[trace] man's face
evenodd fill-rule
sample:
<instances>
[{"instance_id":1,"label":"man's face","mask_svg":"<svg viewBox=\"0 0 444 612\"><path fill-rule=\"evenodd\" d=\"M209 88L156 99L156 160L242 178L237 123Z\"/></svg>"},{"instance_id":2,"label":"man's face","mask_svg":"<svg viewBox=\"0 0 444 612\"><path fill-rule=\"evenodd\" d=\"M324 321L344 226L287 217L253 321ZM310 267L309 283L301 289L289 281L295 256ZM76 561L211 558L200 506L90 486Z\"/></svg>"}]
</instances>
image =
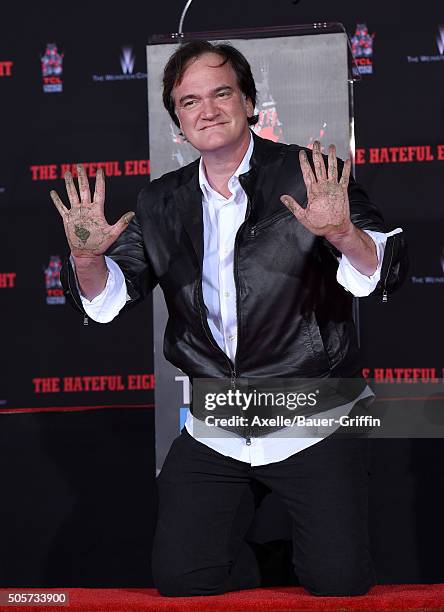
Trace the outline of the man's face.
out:
<instances>
[{"instance_id":1,"label":"man's face","mask_svg":"<svg viewBox=\"0 0 444 612\"><path fill-rule=\"evenodd\" d=\"M245 98L238 85L236 75L229 62L221 65L223 58L215 53L207 53L190 62L185 71L181 82L174 87L172 92L176 114L179 120L182 132L190 143L202 153L228 149L242 142L248 132L248 125L247 118L252 116L254 111L251 100Z\"/></svg>"}]
</instances>

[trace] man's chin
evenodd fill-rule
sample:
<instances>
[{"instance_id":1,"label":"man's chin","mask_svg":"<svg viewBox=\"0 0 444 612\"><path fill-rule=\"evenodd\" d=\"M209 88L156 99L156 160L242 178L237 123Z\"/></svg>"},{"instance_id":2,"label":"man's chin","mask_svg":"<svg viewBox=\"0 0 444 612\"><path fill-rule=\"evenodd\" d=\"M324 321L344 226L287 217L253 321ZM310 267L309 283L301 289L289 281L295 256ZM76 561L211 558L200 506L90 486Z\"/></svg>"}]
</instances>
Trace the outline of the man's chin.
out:
<instances>
[{"instance_id":1,"label":"man's chin","mask_svg":"<svg viewBox=\"0 0 444 612\"><path fill-rule=\"evenodd\" d=\"M231 138L224 134L216 133L216 130L208 130L212 133L205 134L205 130L199 138L194 140L194 142L190 139L190 143L198 150L203 153L209 153L228 148L237 144L237 139Z\"/></svg>"}]
</instances>

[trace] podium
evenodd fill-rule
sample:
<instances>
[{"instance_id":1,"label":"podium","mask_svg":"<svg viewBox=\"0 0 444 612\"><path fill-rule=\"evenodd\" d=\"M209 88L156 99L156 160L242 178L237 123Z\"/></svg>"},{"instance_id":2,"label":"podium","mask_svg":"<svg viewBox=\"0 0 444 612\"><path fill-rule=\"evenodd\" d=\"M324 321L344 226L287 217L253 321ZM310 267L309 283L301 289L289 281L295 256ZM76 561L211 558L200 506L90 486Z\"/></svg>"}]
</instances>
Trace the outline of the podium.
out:
<instances>
[{"instance_id":1,"label":"podium","mask_svg":"<svg viewBox=\"0 0 444 612\"><path fill-rule=\"evenodd\" d=\"M165 64L180 43L195 39L229 42L243 53L251 65L258 93L255 114L259 114L259 122L253 129L259 136L281 142L297 144L310 147L314 140L320 140L325 153L330 142L336 145L338 156L344 159L354 153L353 82L360 77L352 55L347 34L342 23L317 23L316 24L241 30L158 35L151 37L147 46L149 147L151 175L152 180L193 161L200 155L189 143L185 142L163 106L162 99L162 77ZM161 289L157 287L153 294L154 358L155 371L156 465L159 472L173 439L178 436L185 419L190 400L190 384L186 375L164 359L163 352L163 338L168 316ZM359 312L355 308L355 321Z\"/></svg>"}]
</instances>

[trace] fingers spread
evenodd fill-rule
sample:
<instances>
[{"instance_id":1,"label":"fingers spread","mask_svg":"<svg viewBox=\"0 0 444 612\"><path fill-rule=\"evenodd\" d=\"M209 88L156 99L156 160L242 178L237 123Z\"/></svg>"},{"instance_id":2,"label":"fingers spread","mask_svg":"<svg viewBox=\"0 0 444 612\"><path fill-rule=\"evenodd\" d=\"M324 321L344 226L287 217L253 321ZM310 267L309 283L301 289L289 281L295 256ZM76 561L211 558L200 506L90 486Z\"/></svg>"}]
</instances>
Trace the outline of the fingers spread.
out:
<instances>
[{"instance_id":1,"label":"fingers spread","mask_svg":"<svg viewBox=\"0 0 444 612\"><path fill-rule=\"evenodd\" d=\"M105 196L105 182L104 173L101 167L97 172L95 184L94 198L94 202L99 204L103 211Z\"/></svg>"},{"instance_id":2,"label":"fingers spread","mask_svg":"<svg viewBox=\"0 0 444 612\"><path fill-rule=\"evenodd\" d=\"M79 205L80 201L78 195L71 172L66 172L64 176L65 181L66 189L71 206Z\"/></svg>"},{"instance_id":3,"label":"fingers spread","mask_svg":"<svg viewBox=\"0 0 444 612\"><path fill-rule=\"evenodd\" d=\"M327 179L327 175L324 160L321 153L321 146L320 141L315 140L313 144L313 159L316 175L318 181Z\"/></svg>"},{"instance_id":4,"label":"fingers spread","mask_svg":"<svg viewBox=\"0 0 444 612\"><path fill-rule=\"evenodd\" d=\"M316 181L310 165L308 161L307 155L305 151L301 150L299 154L299 159L302 172L305 184L308 190L310 185Z\"/></svg>"},{"instance_id":5,"label":"fingers spread","mask_svg":"<svg viewBox=\"0 0 444 612\"><path fill-rule=\"evenodd\" d=\"M53 190L51 191L50 192L50 196L52 200L59 212L63 219L69 212L68 210L63 204L57 193Z\"/></svg>"},{"instance_id":6,"label":"fingers spread","mask_svg":"<svg viewBox=\"0 0 444 612\"><path fill-rule=\"evenodd\" d=\"M280 199L283 204L293 213L295 217L299 220L305 216L305 211L295 199L288 195L283 195Z\"/></svg>"},{"instance_id":7,"label":"fingers spread","mask_svg":"<svg viewBox=\"0 0 444 612\"><path fill-rule=\"evenodd\" d=\"M82 165L78 164L77 169L80 195L82 204L91 204L91 198L88 179L85 170Z\"/></svg>"},{"instance_id":8,"label":"fingers spread","mask_svg":"<svg viewBox=\"0 0 444 612\"><path fill-rule=\"evenodd\" d=\"M351 163L350 159L347 159L344 163L341 179L340 179L339 183L346 188L348 186L351 169Z\"/></svg>"},{"instance_id":9,"label":"fingers spread","mask_svg":"<svg viewBox=\"0 0 444 612\"><path fill-rule=\"evenodd\" d=\"M328 150L328 180L333 182L337 182L337 163L336 150L335 145L331 144Z\"/></svg>"}]
</instances>

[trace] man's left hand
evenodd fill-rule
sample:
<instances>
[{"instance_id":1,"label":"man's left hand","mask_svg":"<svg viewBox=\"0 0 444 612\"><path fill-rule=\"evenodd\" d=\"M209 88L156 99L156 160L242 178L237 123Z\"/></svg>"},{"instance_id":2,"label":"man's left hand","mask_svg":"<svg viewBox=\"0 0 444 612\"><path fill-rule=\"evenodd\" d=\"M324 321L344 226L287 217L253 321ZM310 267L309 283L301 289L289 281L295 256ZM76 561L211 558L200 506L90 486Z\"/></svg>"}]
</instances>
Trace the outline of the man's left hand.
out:
<instances>
[{"instance_id":1,"label":"man's left hand","mask_svg":"<svg viewBox=\"0 0 444 612\"><path fill-rule=\"evenodd\" d=\"M309 231L318 236L324 236L328 239L346 235L354 229L350 217L349 203L347 191L351 167L350 159L346 160L343 167L342 175L339 181L335 146L331 144L328 151L328 174L321 152L321 146L319 141L315 141L313 145L313 159L315 174L312 170L304 150L300 151L299 158L302 172L307 191L308 204L305 210L291 195L282 195L280 199L294 215Z\"/></svg>"}]
</instances>

